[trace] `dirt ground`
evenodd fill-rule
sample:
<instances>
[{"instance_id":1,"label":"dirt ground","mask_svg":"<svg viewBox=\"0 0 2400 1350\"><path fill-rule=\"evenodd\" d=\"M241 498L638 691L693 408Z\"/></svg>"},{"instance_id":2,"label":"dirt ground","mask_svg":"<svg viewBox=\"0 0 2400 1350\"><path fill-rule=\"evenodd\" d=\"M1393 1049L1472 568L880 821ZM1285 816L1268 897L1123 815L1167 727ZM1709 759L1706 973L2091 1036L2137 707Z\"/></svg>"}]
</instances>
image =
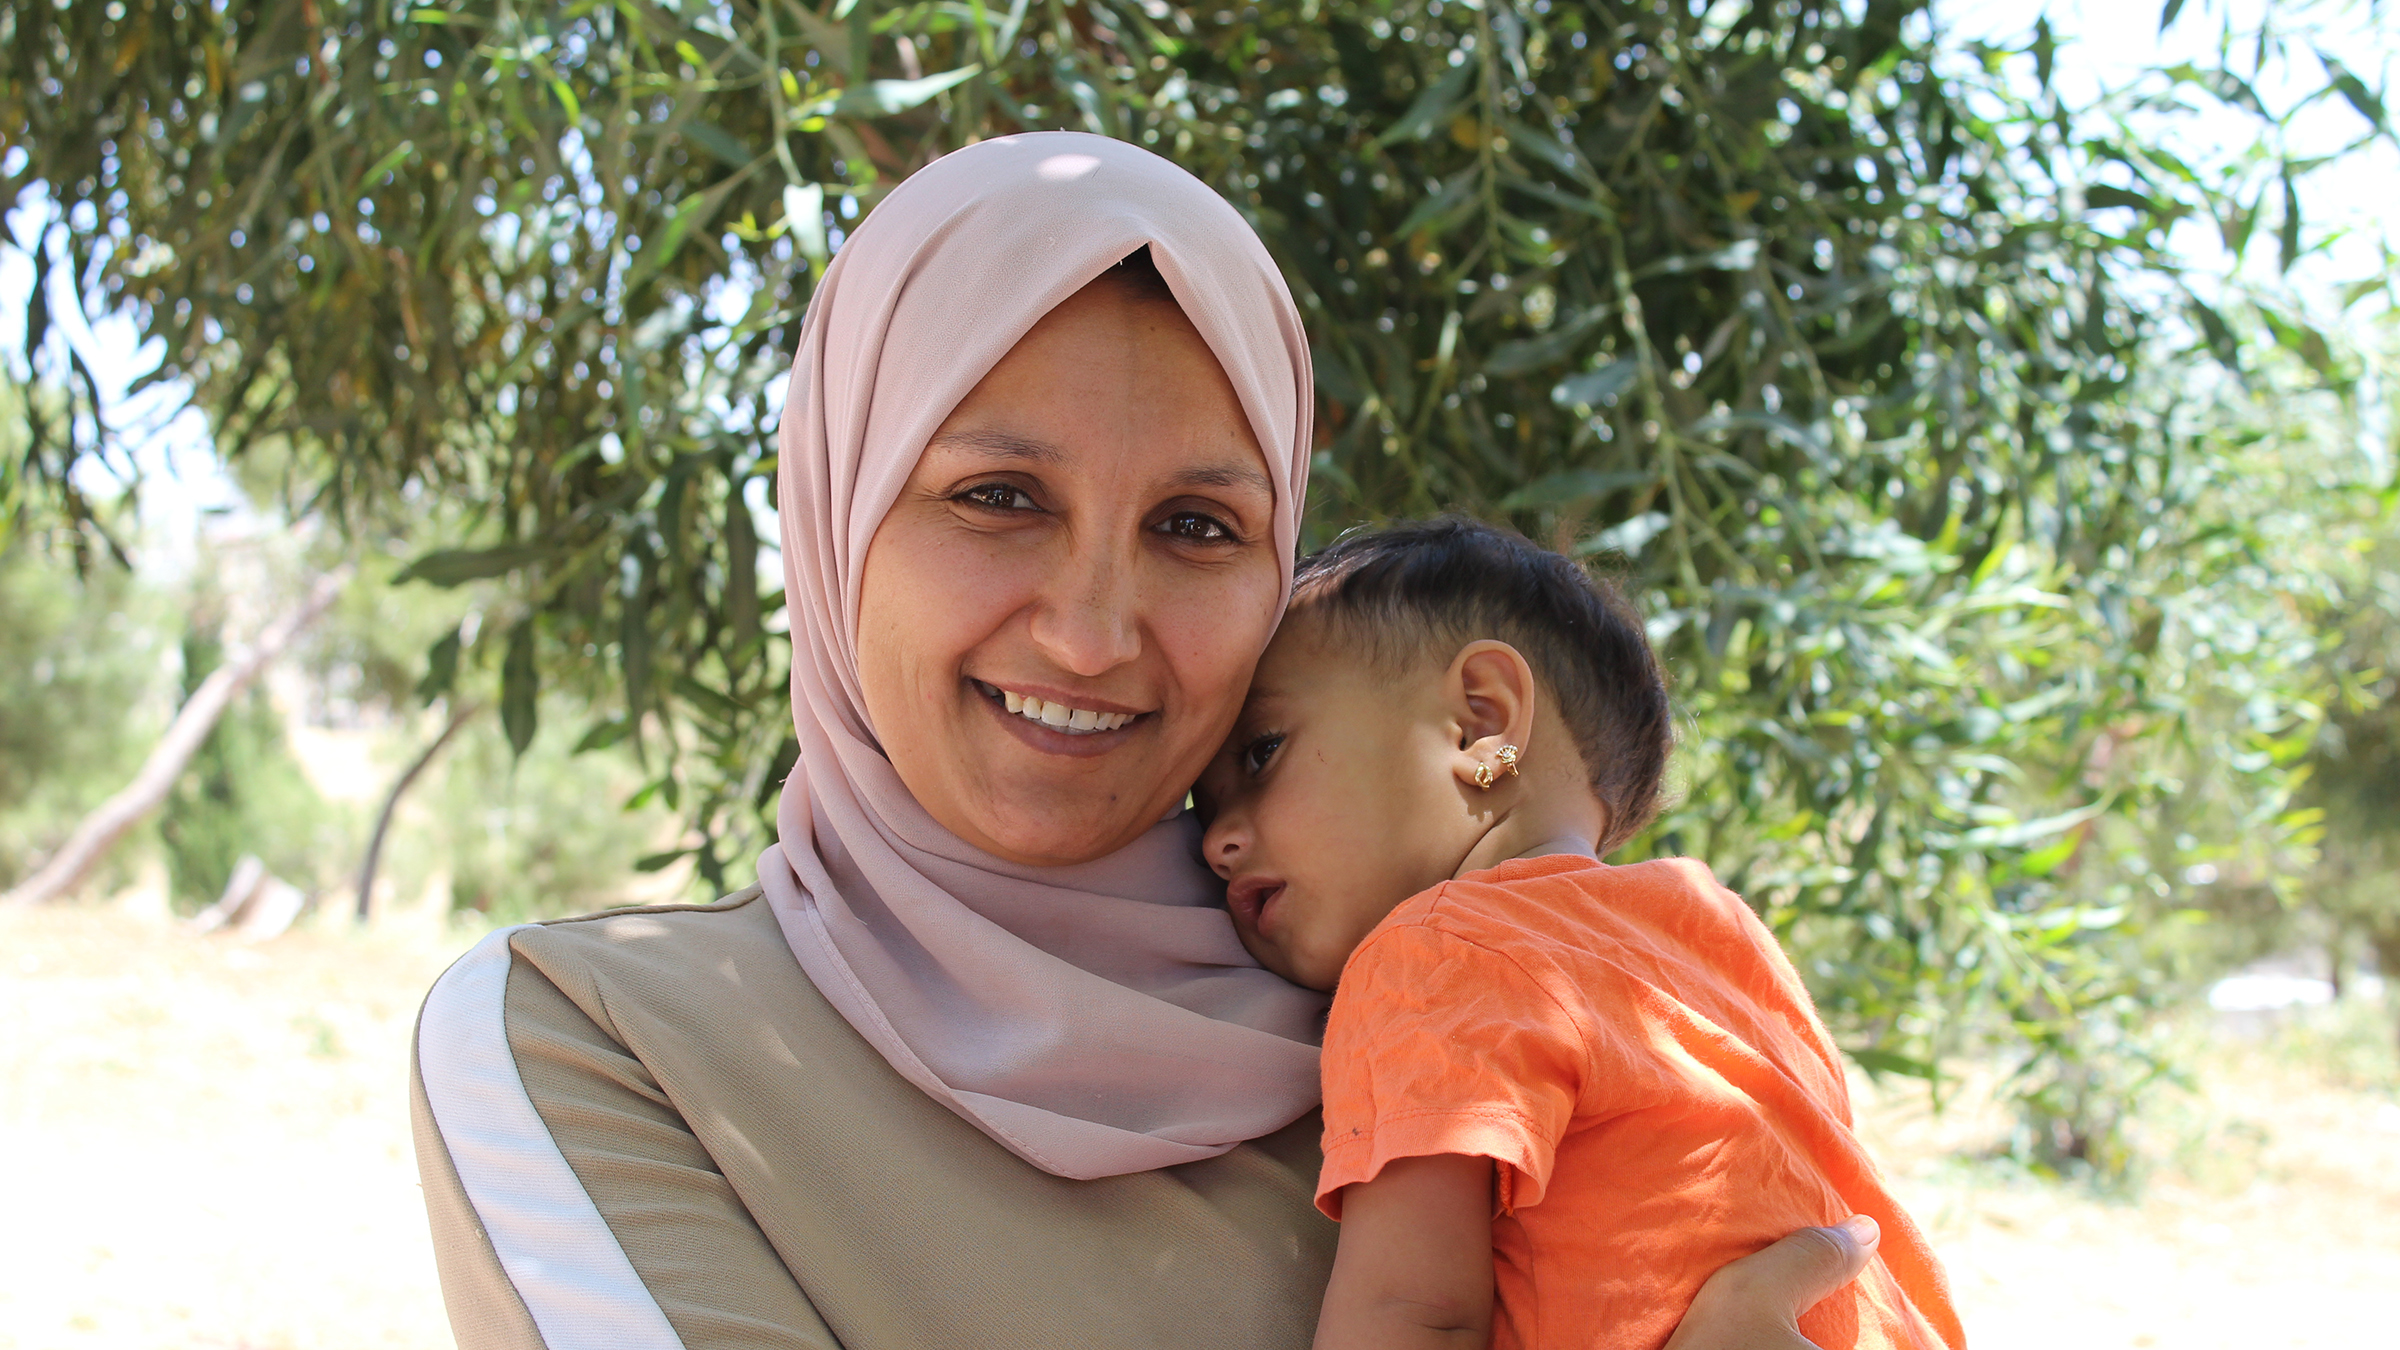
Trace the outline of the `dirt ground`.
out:
<instances>
[{"instance_id":1,"label":"dirt ground","mask_svg":"<svg viewBox=\"0 0 2400 1350\"><path fill-rule=\"evenodd\" d=\"M404 1070L408 1033L421 991L474 934L402 915L370 934L305 928L256 948L192 937L162 918L94 907L0 915L0 1146L11 1160L0 1181L0 1349L447 1347L408 1139ZM1985 1161L2000 1118L1971 1101L1933 1117L1916 1097L1866 1095L1867 1129L1948 1260L1972 1339L1982 1348L2390 1346L2400 1286L2400 1080L2369 1008L2321 1010L2306 1022L2239 1030L2199 1023L2197 1091L2171 1093L2143 1127L2158 1166L2137 1202L2110 1200Z\"/></svg>"}]
</instances>

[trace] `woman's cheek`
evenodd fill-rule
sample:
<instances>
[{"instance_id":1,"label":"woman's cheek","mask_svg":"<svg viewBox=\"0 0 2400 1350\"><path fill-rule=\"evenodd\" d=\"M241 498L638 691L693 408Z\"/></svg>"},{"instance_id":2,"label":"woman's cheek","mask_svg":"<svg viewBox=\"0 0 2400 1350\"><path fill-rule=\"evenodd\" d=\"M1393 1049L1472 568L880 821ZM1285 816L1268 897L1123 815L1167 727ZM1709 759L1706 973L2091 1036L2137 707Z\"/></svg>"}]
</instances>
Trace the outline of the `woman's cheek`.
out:
<instances>
[{"instance_id":1,"label":"woman's cheek","mask_svg":"<svg viewBox=\"0 0 2400 1350\"><path fill-rule=\"evenodd\" d=\"M1272 634L1280 597L1280 576L1269 561L1267 567L1226 573L1213 585L1192 585L1187 574L1180 589L1168 587L1155 627L1197 738L1205 742L1203 757L1213 754L1237 716L1259 658Z\"/></svg>"},{"instance_id":2,"label":"woman's cheek","mask_svg":"<svg viewBox=\"0 0 2400 1350\"><path fill-rule=\"evenodd\" d=\"M1009 576L988 557L939 527L942 522L894 514L871 546L862 582L859 661L867 714L894 763L922 768L929 752L939 758L941 746L956 751L961 669L972 652L1007 614Z\"/></svg>"}]
</instances>

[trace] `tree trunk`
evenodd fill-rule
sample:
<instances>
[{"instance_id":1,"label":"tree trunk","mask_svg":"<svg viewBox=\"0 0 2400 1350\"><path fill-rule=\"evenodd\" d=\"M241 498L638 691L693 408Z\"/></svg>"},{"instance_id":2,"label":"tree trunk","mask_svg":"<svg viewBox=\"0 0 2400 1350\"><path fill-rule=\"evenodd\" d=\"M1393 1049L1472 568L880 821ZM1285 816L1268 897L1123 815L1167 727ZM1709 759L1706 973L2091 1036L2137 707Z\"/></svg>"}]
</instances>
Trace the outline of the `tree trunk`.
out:
<instances>
[{"instance_id":1,"label":"tree trunk","mask_svg":"<svg viewBox=\"0 0 2400 1350\"><path fill-rule=\"evenodd\" d=\"M2395 1035L2400 1038L2400 922L2386 919L2368 930L2369 941L2376 958L2378 972L2383 981L2383 996L2386 1006L2395 1016Z\"/></svg>"},{"instance_id":2,"label":"tree trunk","mask_svg":"<svg viewBox=\"0 0 2400 1350\"><path fill-rule=\"evenodd\" d=\"M237 862L219 899L207 909L194 916L192 923L194 931L205 934L233 923L252 899L268 876L264 863L255 855L245 854Z\"/></svg>"},{"instance_id":3,"label":"tree trunk","mask_svg":"<svg viewBox=\"0 0 2400 1350\"><path fill-rule=\"evenodd\" d=\"M437 736L405 770L393 784L383 804L366 850L357 885L356 919L363 924L371 918L373 887L382 849L401 798L414 781L461 728L481 711L481 705L470 703L455 704L446 724Z\"/></svg>"},{"instance_id":4,"label":"tree trunk","mask_svg":"<svg viewBox=\"0 0 2400 1350\"><path fill-rule=\"evenodd\" d=\"M298 633L330 606L352 573L346 565L320 578L300 605L266 625L247 652L213 670L187 700L132 782L84 818L56 853L26 881L0 898L0 908L41 904L71 890L124 832L157 807L164 799L228 706L284 649Z\"/></svg>"}]
</instances>

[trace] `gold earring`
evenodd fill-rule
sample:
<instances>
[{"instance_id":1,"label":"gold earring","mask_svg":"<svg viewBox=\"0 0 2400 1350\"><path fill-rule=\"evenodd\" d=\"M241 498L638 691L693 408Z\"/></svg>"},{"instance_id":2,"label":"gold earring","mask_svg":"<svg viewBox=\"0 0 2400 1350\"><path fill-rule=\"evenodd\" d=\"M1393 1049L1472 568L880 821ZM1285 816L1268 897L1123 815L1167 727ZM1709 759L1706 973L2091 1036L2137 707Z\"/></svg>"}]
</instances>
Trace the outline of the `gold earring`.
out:
<instances>
[{"instance_id":1,"label":"gold earring","mask_svg":"<svg viewBox=\"0 0 2400 1350\"><path fill-rule=\"evenodd\" d=\"M1494 785L1497 776L1491 763L1478 763L1474 772L1473 779L1478 788L1487 791Z\"/></svg>"},{"instance_id":2,"label":"gold earring","mask_svg":"<svg viewBox=\"0 0 2400 1350\"><path fill-rule=\"evenodd\" d=\"M1501 772L1509 776L1518 776L1520 771L1518 765L1520 753L1519 748L1510 744L1503 744L1496 753Z\"/></svg>"}]
</instances>

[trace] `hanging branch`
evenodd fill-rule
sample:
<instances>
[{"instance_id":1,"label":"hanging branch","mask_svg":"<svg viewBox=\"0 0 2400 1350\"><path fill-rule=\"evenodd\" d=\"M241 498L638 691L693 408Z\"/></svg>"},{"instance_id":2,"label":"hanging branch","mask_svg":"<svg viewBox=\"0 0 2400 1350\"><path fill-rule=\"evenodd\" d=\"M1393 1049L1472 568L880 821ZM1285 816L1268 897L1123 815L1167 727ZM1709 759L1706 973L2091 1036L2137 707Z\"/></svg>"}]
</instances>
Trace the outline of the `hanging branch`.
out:
<instances>
[{"instance_id":1,"label":"hanging branch","mask_svg":"<svg viewBox=\"0 0 2400 1350\"><path fill-rule=\"evenodd\" d=\"M417 778L463 726L482 712L482 704L458 703L441 731L394 782L384 801L365 853L357 884L356 918L363 924L371 917L371 898L381 852L401 798Z\"/></svg>"}]
</instances>

